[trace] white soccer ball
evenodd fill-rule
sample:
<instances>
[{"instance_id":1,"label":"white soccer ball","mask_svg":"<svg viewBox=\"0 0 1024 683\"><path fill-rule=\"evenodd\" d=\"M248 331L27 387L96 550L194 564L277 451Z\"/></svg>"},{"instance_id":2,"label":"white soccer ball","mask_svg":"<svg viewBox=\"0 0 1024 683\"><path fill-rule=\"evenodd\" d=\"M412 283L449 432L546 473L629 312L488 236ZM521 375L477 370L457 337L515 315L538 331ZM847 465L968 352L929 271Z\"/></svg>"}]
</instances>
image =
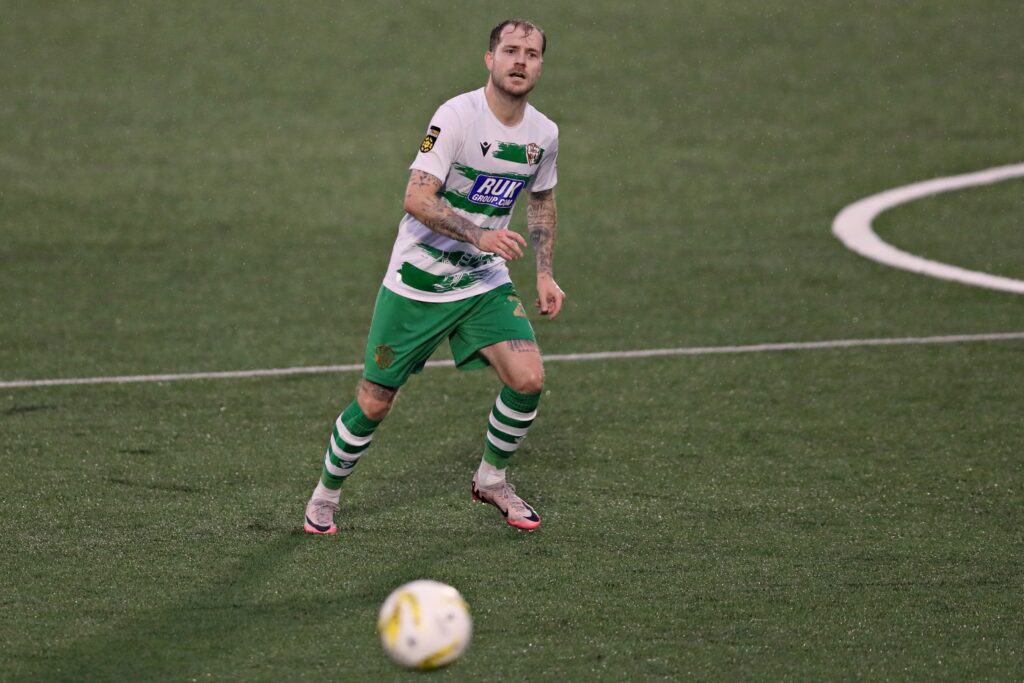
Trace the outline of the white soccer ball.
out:
<instances>
[{"instance_id":1,"label":"white soccer ball","mask_svg":"<svg viewBox=\"0 0 1024 683\"><path fill-rule=\"evenodd\" d=\"M403 585L393 591L381 606L377 626L383 648L396 663L405 667L424 670L438 668L454 661L466 650L472 635L472 620L466 602L454 587L432 580L418 580Z\"/></svg>"}]
</instances>

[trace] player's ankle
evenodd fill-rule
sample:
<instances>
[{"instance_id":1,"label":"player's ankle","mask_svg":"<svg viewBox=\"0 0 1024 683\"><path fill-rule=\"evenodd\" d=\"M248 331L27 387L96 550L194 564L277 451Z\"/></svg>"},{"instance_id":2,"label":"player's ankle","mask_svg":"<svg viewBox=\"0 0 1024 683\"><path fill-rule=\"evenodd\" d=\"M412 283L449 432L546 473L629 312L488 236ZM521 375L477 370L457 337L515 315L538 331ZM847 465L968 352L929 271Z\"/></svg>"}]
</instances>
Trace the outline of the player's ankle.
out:
<instances>
[{"instance_id":1,"label":"player's ankle","mask_svg":"<svg viewBox=\"0 0 1024 683\"><path fill-rule=\"evenodd\" d=\"M340 497L341 489L331 489L324 485L323 481L319 481L312 494L311 499L325 500L336 503L340 502Z\"/></svg>"},{"instance_id":2,"label":"player's ankle","mask_svg":"<svg viewBox=\"0 0 1024 683\"><path fill-rule=\"evenodd\" d=\"M482 460L476 474L476 482L479 487L492 487L500 485L506 481L506 468L500 469L485 460Z\"/></svg>"}]
</instances>

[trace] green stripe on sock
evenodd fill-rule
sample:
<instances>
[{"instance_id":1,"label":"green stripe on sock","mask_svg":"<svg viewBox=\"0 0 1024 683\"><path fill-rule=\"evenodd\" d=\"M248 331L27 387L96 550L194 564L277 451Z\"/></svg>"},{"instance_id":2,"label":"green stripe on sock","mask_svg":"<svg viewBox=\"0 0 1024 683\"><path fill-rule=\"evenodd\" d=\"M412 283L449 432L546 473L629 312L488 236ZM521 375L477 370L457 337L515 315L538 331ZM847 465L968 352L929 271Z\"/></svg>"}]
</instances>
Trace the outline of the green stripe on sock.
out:
<instances>
[{"instance_id":1,"label":"green stripe on sock","mask_svg":"<svg viewBox=\"0 0 1024 683\"><path fill-rule=\"evenodd\" d=\"M502 389L500 393L500 400L508 409L521 413L531 413L536 410L540 400L540 393L534 394L522 394L515 391L506 385ZM485 446L483 456L484 461L499 469L507 467L515 450L507 451L496 446L485 436ZM496 402L491 413L499 424L512 428L524 429L530 427L533 420L518 420L507 416L500 412ZM518 445L526 436L518 437L503 431L499 426L489 423L488 432L500 440L509 443Z\"/></svg>"},{"instance_id":2,"label":"green stripe on sock","mask_svg":"<svg viewBox=\"0 0 1024 683\"><path fill-rule=\"evenodd\" d=\"M489 432L499 439L506 442L516 444L524 437L518 437L499 430L493 424L488 427Z\"/></svg>"},{"instance_id":3,"label":"green stripe on sock","mask_svg":"<svg viewBox=\"0 0 1024 683\"><path fill-rule=\"evenodd\" d=\"M518 412L529 413L537 409L540 401L541 393L531 394L522 394L515 391L506 385L501 391L500 396L503 403L509 408Z\"/></svg>"},{"instance_id":4,"label":"green stripe on sock","mask_svg":"<svg viewBox=\"0 0 1024 683\"><path fill-rule=\"evenodd\" d=\"M353 400L339 417L346 428L353 436L364 437L372 435L381 422L368 418L361 410L357 401ZM370 443L358 446L347 443L341 435L335 423L332 433L334 444L338 446L343 453L355 455L363 452L369 447ZM341 488L345 480L349 475L337 476L330 473L324 463L320 479L324 486L332 490L337 490ZM329 446L327 455L332 465L337 468L348 469L345 463L350 463L352 467L358 462L358 458L344 461L335 454L333 447Z\"/></svg>"},{"instance_id":5,"label":"green stripe on sock","mask_svg":"<svg viewBox=\"0 0 1024 683\"><path fill-rule=\"evenodd\" d=\"M500 412L496 405L492 410L492 415L501 423L510 427L527 428L532 424L533 420L522 421L520 420L516 420L507 416Z\"/></svg>"},{"instance_id":6,"label":"green stripe on sock","mask_svg":"<svg viewBox=\"0 0 1024 683\"><path fill-rule=\"evenodd\" d=\"M363 413L356 400L353 400L341 415L342 422L351 433L356 436L363 437L371 435L379 425L380 421L370 419Z\"/></svg>"},{"instance_id":7,"label":"green stripe on sock","mask_svg":"<svg viewBox=\"0 0 1024 683\"><path fill-rule=\"evenodd\" d=\"M338 457L333 453L329 453L328 456L332 465L339 468L346 469L353 468L358 461L358 459L345 460ZM334 477L337 475L329 475Z\"/></svg>"},{"instance_id":8,"label":"green stripe on sock","mask_svg":"<svg viewBox=\"0 0 1024 683\"><path fill-rule=\"evenodd\" d=\"M347 477L335 477L328 472L325 467L322 472L320 480L326 488L333 490L337 490L341 488L344 482Z\"/></svg>"},{"instance_id":9,"label":"green stripe on sock","mask_svg":"<svg viewBox=\"0 0 1024 683\"><path fill-rule=\"evenodd\" d=\"M511 454L505 454L494 448L492 444L488 441L485 445L485 450L483 456L484 460L498 469L503 469L507 467L510 460Z\"/></svg>"},{"instance_id":10,"label":"green stripe on sock","mask_svg":"<svg viewBox=\"0 0 1024 683\"><path fill-rule=\"evenodd\" d=\"M342 451L354 454L363 452L371 445L372 441L360 446L353 445L346 442L335 426L333 433L335 443L338 444Z\"/></svg>"}]
</instances>

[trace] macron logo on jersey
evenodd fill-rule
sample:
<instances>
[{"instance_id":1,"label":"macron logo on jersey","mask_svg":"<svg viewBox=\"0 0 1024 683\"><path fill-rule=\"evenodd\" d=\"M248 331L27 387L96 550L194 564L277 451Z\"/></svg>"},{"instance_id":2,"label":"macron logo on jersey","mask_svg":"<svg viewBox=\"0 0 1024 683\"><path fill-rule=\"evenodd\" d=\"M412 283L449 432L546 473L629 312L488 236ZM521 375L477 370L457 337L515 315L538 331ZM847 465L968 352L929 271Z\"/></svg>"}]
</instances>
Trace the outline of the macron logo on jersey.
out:
<instances>
[{"instance_id":1,"label":"macron logo on jersey","mask_svg":"<svg viewBox=\"0 0 1024 683\"><path fill-rule=\"evenodd\" d=\"M512 179L499 176L492 176L481 174L477 178L472 189L468 195L469 201L475 204L490 206L497 208L510 208L514 203L517 196L526 182L519 179Z\"/></svg>"}]
</instances>

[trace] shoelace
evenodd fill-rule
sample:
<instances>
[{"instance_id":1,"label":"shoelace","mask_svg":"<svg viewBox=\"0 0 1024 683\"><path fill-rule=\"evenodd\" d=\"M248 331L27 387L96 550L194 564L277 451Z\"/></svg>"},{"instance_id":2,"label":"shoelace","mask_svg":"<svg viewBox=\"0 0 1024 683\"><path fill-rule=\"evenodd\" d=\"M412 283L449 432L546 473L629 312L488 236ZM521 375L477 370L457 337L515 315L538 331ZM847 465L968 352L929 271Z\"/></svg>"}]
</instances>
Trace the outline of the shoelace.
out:
<instances>
[{"instance_id":1,"label":"shoelace","mask_svg":"<svg viewBox=\"0 0 1024 683\"><path fill-rule=\"evenodd\" d=\"M487 491L493 491L493 497L499 499L503 499L508 508L508 512L513 512L518 515L527 516L531 513L531 509L516 493L513 485L506 481L494 489L481 489Z\"/></svg>"},{"instance_id":2,"label":"shoelace","mask_svg":"<svg viewBox=\"0 0 1024 683\"><path fill-rule=\"evenodd\" d=\"M506 490L505 494L507 503L510 511L514 511L518 514L527 515L530 509L528 505L515 493L515 489L513 485L506 482L504 486Z\"/></svg>"},{"instance_id":3,"label":"shoelace","mask_svg":"<svg viewBox=\"0 0 1024 683\"><path fill-rule=\"evenodd\" d=\"M328 501L323 501L313 505L313 513L314 521L318 524L330 524L333 520L333 514L339 511L340 505ZM329 511L329 515L324 511Z\"/></svg>"}]
</instances>

